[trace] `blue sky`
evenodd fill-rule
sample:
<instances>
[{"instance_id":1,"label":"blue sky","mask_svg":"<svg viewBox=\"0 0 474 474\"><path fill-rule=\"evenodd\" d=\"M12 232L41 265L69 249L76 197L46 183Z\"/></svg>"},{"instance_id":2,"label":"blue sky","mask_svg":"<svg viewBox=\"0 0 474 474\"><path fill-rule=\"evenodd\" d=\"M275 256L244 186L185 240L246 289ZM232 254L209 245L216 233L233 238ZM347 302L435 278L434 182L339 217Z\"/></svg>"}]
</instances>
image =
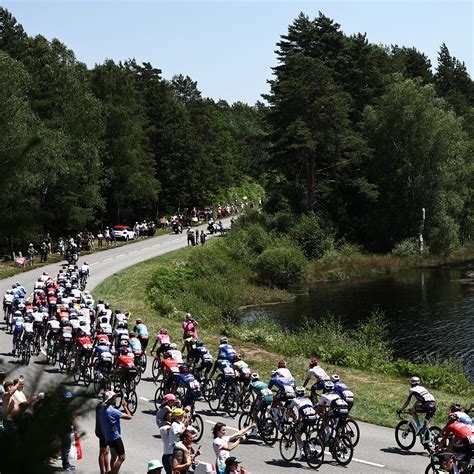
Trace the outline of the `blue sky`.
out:
<instances>
[{"instance_id":1,"label":"blue sky","mask_svg":"<svg viewBox=\"0 0 474 474\"><path fill-rule=\"evenodd\" d=\"M346 34L366 32L370 41L374 43L414 46L428 55L435 66L440 43L445 42L453 55L465 62L472 77L474 65L473 52L473 31L474 21L472 1L383 1L300 1L276 0L206 1L152 1L112 0L108 1L70 0L42 1L4 0L1 5L9 9L30 35L42 34L49 39L57 37L76 53L77 58L91 67L107 58L119 60L135 57L139 62L148 61L162 70L165 78L181 73L193 77L204 96L233 102L238 100L250 103L260 100L260 94L268 91L266 80L271 77L271 67L276 64L274 52L276 43L301 10L313 18L321 11L338 22Z\"/></svg>"}]
</instances>

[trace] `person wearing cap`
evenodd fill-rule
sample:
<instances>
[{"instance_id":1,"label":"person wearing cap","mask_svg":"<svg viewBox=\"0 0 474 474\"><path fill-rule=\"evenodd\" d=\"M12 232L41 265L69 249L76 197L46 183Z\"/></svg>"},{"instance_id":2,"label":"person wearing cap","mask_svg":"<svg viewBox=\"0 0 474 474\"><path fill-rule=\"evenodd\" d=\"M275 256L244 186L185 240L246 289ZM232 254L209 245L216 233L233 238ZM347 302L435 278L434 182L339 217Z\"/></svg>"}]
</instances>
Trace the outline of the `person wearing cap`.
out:
<instances>
[{"instance_id":1,"label":"person wearing cap","mask_svg":"<svg viewBox=\"0 0 474 474\"><path fill-rule=\"evenodd\" d=\"M187 428L189 421L184 419L185 411L181 408L174 408L171 413L171 421L172 419L170 430L170 445L174 447L174 445L180 441L180 437L184 432Z\"/></svg>"},{"instance_id":2,"label":"person wearing cap","mask_svg":"<svg viewBox=\"0 0 474 474\"><path fill-rule=\"evenodd\" d=\"M111 460L111 474L117 474L119 471L121 466L125 460L125 448L121 436L120 419L130 420L134 417L129 411L127 402L124 401L122 405L124 412L121 411L112 406L117 396L115 392L111 391L107 391L104 396L104 402L106 406L101 409L99 417L101 430L104 436L107 445L110 449L112 453Z\"/></svg>"},{"instance_id":3,"label":"person wearing cap","mask_svg":"<svg viewBox=\"0 0 474 474\"><path fill-rule=\"evenodd\" d=\"M171 415L173 408L180 408L180 402L173 393L167 393L163 398L163 402L160 407L156 414L156 422L159 428L163 425L168 421L169 415Z\"/></svg>"},{"instance_id":4,"label":"person wearing cap","mask_svg":"<svg viewBox=\"0 0 474 474\"><path fill-rule=\"evenodd\" d=\"M240 465L242 463L235 458L234 456L228 458L225 462L225 467L224 474L247 474L248 472L244 467Z\"/></svg>"},{"instance_id":5,"label":"person wearing cap","mask_svg":"<svg viewBox=\"0 0 474 474\"><path fill-rule=\"evenodd\" d=\"M164 466L160 460L152 460L148 462L147 470L147 474L161 474Z\"/></svg>"}]
</instances>

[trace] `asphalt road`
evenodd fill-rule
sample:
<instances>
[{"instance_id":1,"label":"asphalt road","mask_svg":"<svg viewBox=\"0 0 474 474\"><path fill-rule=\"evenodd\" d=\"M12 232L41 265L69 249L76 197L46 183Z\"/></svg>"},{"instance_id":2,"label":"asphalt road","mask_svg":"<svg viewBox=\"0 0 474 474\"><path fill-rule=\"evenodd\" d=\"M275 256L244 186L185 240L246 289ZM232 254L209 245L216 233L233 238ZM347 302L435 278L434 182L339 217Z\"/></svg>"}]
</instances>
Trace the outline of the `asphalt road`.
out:
<instances>
[{"instance_id":1,"label":"asphalt road","mask_svg":"<svg viewBox=\"0 0 474 474\"><path fill-rule=\"evenodd\" d=\"M423 472L430 461L417 443L412 452L406 453L398 449L394 437L394 429L364 423L360 423L361 439L355 450L354 459L348 467L342 468L331 461L330 455L326 455L325 462L319 471L327 473L339 471L354 473L410 473ZM147 462L152 459L161 458L162 446L158 429L155 423L153 399L156 388L151 379L151 358L147 371L138 387L139 407L132 421L122 421L122 433L126 449L127 458L120 472L126 473L145 473ZM106 278L127 267L185 246L187 245L185 233L178 235L172 234L139 241L135 243L86 256L91 268L91 275L87 288L91 290ZM238 447L233 453L253 474L311 472L305 462L295 462L288 464L282 462L277 443L272 449L257 440L250 439ZM33 360L28 367L18 366L8 353L11 349L11 336L0 330L0 355L7 370L12 371L12 377L21 373L26 377L25 393L29 395L33 389L32 382L36 377L41 375L40 385L47 384L60 378L56 372L44 364L44 357ZM83 460L75 462L78 473L98 473L98 442L94 435L94 417L90 415L78 419L79 426L84 435L81 441L84 454ZM237 429L238 419L226 418L216 416L210 412L206 404L197 404L198 410L205 421L205 433L200 443L202 447L202 461L214 463L215 457L212 448L212 425L219 421L226 423L230 434ZM0 281L0 290L1 296L15 281L20 281L29 291L42 270L55 275L59 266L55 264Z\"/></svg>"}]
</instances>

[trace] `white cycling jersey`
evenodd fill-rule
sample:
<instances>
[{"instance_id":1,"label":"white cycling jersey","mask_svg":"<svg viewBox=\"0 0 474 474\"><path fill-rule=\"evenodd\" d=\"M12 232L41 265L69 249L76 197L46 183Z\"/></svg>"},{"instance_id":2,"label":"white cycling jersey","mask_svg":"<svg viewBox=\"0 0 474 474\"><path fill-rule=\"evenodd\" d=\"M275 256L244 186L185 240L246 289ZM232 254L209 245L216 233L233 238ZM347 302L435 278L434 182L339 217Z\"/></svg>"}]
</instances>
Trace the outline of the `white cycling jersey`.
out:
<instances>
[{"instance_id":1,"label":"white cycling jersey","mask_svg":"<svg viewBox=\"0 0 474 474\"><path fill-rule=\"evenodd\" d=\"M414 396L418 402L424 403L428 402L432 402L436 400L435 399L431 393L424 387L420 385L416 385L418 386L411 387L409 390L409 397L410 397Z\"/></svg>"},{"instance_id":2,"label":"white cycling jersey","mask_svg":"<svg viewBox=\"0 0 474 474\"><path fill-rule=\"evenodd\" d=\"M52 319L48 321L48 327L52 329L60 329L60 323L59 321L55 319Z\"/></svg>"},{"instance_id":3,"label":"white cycling jersey","mask_svg":"<svg viewBox=\"0 0 474 474\"><path fill-rule=\"evenodd\" d=\"M80 323L79 319L71 319L70 322L73 329L76 329L80 327Z\"/></svg>"},{"instance_id":4,"label":"white cycling jersey","mask_svg":"<svg viewBox=\"0 0 474 474\"><path fill-rule=\"evenodd\" d=\"M31 315L35 322L43 322L43 314L38 311L34 312L33 311L32 315Z\"/></svg>"},{"instance_id":5,"label":"white cycling jersey","mask_svg":"<svg viewBox=\"0 0 474 474\"><path fill-rule=\"evenodd\" d=\"M24 331L27 333L33 333L34 331L33 327L33 323L29 322L25 322L23 325Z\"/></svg>"},{"instance_id":6,"label":"white cycling jersey","mask_svg":"<svg viewBox=\"0 0 474 474\"><path fill-rule=\"evenodd\" d=\"M279 368L276 372L276 376L280 378L284 379L287 381L294 381L294 379L289 369L285 368Z\"/></svg>"},{"instance_id":7,"label":"white cycling jersey","mask_svg":"<svg viewBox=\"0 0 474 474\"><path fill-rule=\"evenodd\" d=\"M181 351L177 350L171 350L169 351L168 351L171 355L172 358L178 362L178 364L182 364L183 362L182 354Z\"/></svg>"},{"instance_id":8,"label":"white cycling jersey","mask_svg":"<svg viewBox=\"0 0 474 474\"><path fill-rule=\"evenodd\" d=\"M330 380L329 376L323 368L318 365L317 366L311 367L307 372L307 378L314 378L318 381L323 381Z\"/></svg>"}]
</instances>

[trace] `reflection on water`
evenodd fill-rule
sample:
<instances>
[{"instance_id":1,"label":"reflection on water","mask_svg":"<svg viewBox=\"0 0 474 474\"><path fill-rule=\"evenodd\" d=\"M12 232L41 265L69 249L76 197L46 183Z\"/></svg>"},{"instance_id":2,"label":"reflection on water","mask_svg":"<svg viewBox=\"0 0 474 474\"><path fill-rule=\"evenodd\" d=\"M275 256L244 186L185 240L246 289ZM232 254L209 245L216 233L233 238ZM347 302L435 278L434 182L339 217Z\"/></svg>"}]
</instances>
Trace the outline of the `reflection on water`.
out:
<instances>
[{"instance_id":1,"label":"reflection on water","mask_svg":"<svg viewBox=\"0 0 474 474\"><path fill-rule=\"evenodd\" d=\"M340 318L347 327L353 326L368 316L373 308L379 307L385 314L396 355L414 360L424 356L460 357L470 378L474 381L474 282L465 279L466 271L473 269L474 262L451 266L404 271L388 277L347 282L319 283L312 288L308 295L298 296L295 302L256 308L279 320L286 327L297 328L302 320L302 316L317 320L330 313ZM254 311L248 311L247 316L251 316Z\"/></svg>"}]
</instances>

